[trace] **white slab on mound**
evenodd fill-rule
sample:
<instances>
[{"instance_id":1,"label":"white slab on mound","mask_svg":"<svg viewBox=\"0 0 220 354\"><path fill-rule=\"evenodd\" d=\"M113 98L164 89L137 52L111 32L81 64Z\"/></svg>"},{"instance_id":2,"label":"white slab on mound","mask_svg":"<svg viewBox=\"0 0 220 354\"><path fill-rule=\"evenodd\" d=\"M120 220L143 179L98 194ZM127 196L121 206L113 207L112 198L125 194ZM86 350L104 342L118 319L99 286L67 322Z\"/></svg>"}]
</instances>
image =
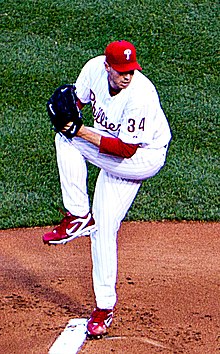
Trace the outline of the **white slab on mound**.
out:
<instances>
[{"instance_id":1,"label":"white slab on mound","mask_svg":"<svg viewBox=\"0 0 220 354\"><path fill-rule=\"evenodd\" d=\"M87 324L88 320L83 318L79 319L71 319L68 323L63 331L56 340L51 347L48 353L49 354L76 354L79 350L83 344L86 338L87 328Z\"/></svg>"}]
</instances>

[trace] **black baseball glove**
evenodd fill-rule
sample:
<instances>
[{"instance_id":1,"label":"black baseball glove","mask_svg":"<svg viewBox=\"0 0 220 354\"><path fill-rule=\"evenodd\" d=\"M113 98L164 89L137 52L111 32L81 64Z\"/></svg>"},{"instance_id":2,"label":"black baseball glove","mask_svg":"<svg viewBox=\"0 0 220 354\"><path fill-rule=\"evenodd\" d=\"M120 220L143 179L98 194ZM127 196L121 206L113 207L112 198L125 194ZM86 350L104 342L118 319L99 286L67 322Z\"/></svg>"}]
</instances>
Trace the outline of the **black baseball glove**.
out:
<instances>
[{"instance_id":1,"label":"black baseball glove","mask_svg":"<svg viewBox=\"0 0 220 354\"><path fill-rule=\"evenodd\" d=\"M75 86L71 85L63 85L58 87L50 98L47 103L47 111L55 131L63 134L69 139L75 136L82 125L83 124L82 119L82 113L78 108L76 103L78 99L75 92ZM69 122L72 122L71 126L67 129L64 129Z\"/></svg>"}]
</instances>

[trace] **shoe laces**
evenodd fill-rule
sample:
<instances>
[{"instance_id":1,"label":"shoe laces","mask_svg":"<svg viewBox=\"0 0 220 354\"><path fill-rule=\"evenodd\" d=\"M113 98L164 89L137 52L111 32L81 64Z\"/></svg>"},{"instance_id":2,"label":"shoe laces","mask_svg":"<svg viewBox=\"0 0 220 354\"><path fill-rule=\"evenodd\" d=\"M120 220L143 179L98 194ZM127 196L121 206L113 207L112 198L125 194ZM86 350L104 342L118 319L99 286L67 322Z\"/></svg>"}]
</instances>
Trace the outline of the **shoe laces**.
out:
<instances>
[{"instance_id":1,"label":"shoe laces","mask_svg":"<svg viewBox=\"0 0 220 354\"><path fill-rule=\"evenodd\" d=\"M61 219L60 225L57 226L54 230L55 230L60 234L66 233L66 228L69 223L73 220L74 220L74 216L71 215L71 213L67 212L62 220Z\"/></svg>"},{"instance_id":2,"label":"shoe laces","mask_svg":"<svg viewBox=\"0 0 220 354\"><path fill-rule=\"evenodd\" d=\"M98 309L99 308L95 309L95 310L92 315L93 322L98 323L103 322L106 318L107 320L108 316L111 312L111 310L106 310Z\"/></svg>"}]
</instances>

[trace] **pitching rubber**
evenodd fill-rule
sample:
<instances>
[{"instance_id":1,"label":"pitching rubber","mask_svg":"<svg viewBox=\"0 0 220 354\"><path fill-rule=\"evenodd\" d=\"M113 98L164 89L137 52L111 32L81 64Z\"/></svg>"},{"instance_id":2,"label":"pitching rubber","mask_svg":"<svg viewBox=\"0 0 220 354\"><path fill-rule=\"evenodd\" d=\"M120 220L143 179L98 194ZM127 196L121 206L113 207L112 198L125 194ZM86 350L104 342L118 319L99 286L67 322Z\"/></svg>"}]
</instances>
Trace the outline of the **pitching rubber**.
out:
<instances>
[{"instance_id":1,"label":"pitching rubber","mask_svg":"<svg viewBox=\"0 0 220 354\"><path fill-rule=\"evenodd\" d=\"M49 350L48 354L76 354L83 344L87 336L87 324L88 320L83 318L79 319L71 319L63 331L56 340L53 344Z\"/></svg>"}]
</instances>

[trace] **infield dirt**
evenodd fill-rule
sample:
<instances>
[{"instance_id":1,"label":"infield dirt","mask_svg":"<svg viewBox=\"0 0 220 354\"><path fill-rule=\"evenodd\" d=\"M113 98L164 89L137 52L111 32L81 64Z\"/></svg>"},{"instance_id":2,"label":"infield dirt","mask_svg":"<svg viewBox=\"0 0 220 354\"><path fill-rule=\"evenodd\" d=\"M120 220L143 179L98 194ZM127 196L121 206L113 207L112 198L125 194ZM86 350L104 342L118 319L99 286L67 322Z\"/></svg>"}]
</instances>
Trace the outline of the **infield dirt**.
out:
<instances>
[{"instance_id":1,"label":"infield dirt","mask_svg":"<svg viewBox=\"0 0 220 354\"><path fill-rule=\"evenodd\" d=\"M220 354L220 223L184 222L123 222L118 237L118 278L117 287L118 299L113 322L106 337L100 340L86 341L79 353L86 354L124 353L133 354L177 353L202 354ZM1 319L0 354L47 354L50 347L71 318L89 317L94 305L91 271L90 240L87 236L70 242L65 246L44 246L42 240L42 235L52 227L43 228L0 230L1 268L1 290L0 311Z\"/></svg>"}]
</instances>

